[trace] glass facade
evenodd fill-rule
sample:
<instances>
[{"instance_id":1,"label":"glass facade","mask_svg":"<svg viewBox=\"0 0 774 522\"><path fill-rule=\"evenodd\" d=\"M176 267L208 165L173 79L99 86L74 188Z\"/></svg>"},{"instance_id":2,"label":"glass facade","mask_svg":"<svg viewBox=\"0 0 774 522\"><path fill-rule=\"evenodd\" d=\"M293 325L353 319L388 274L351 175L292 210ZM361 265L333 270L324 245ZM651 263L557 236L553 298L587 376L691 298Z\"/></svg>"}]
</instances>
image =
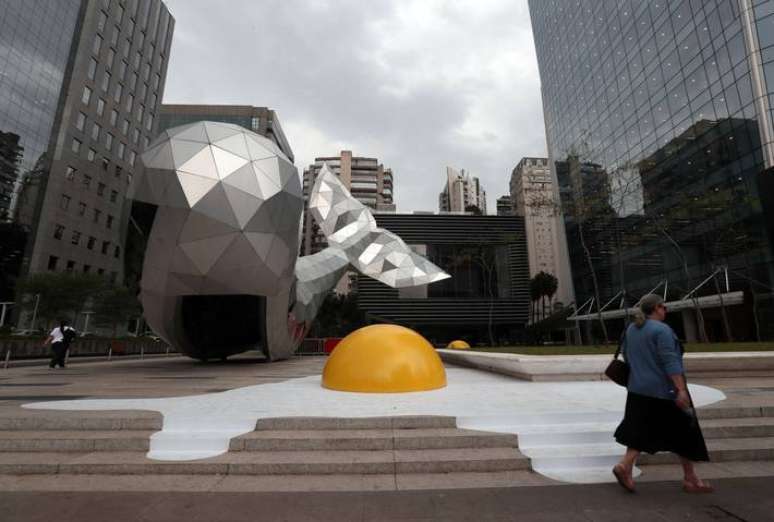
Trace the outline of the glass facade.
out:
<instances>
[{"instance_id":1,"label":"glass facade","mask_svg":"<svg viewBox=\"0 0 774 522\"><path fill-rule=\"evenodd\" d=\"M22 184L31 187L25 193L30 197L39 197L41 178L50 168L47 153L57 112L62 101L60 95L79 13L80 0L65 0L54 2L42 0L0 0L0 301L13 301L14 281L19 275L24 252L30 233L29 227L20 225L15 219L18 197Z\"/></svg>"},{"instance_id":2,"label":"glass facade","mask_svg":"<svg viewBox=\"0 0 774 522\"><path fill-rule=\"evenodd\" d=\"M774 337L772 290L774 283L773 239L774 205L771 104L774 82L774 2L745 0L632 1L628 0L530 0L530 9L541 78L549 155L558 183L577 304L595 301L591 307L633 305L641 296L655 288L670 300L682 299L703 282L691 297L742 292L743 305L709 307L700 313L671 314L669 319L686 338L753 340ZM593 338L605 332L589 331Z\"/></svg>"},{"instance_id":3,"label":"glass facade","mask_svg":"<svg viewBox=\"0 0 774 522\"><path fill-rule=\"evenodd\" d=\"M79 10L80 0L68 0L53 2L42 0L0 0L0 140L2 144L2 193L0 197L0 214L6 219L10 218L11 205L21 176L32 171L41 160L48 147L51 135Z\"/></svg>"}]
</instances>

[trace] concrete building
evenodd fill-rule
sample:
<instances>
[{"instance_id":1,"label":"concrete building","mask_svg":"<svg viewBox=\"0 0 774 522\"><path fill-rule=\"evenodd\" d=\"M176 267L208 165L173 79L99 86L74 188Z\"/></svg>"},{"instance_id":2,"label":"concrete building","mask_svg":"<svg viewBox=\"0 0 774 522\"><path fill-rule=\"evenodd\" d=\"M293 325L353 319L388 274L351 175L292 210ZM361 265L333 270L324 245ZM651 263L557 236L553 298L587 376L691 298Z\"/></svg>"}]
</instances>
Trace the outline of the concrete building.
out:
<instances>
[{"instance_id":1,"label":"concrete building","mask_svg":"<svg viewBox=\"0 0 774 522\"><path fill-rule=\"evenodd\" d=\"M265 107L234 105L206 105L184 104L163 104L159 111L158 133L166 129L203 120L236 124L272 140L287 157L290 161L294 163L294 154L280 124L276 111Z\"/></svg>"},{"instance_id":2,"label":"concrete building","mask_svg":"<svg viewBox=\"0 0 774 522\"><path fill-rule=\"evenodd\" d=\"M353 197L376 212L395 212L395 206L393 200L393 175L390 168L386 168L375 158L353 156L351 151L345 150L337 156L315 158L315 162L304 170L302 182L304 198L306 205L315 181L324 163L338 176L344 186L349 190ZM305 211L304 218L302 251L303 255L311 255L325 248L327 244L315 221Z\"/></svg>"},{"instance_id":3,"label":"concrete building","mask_svg":"<svg viewBox=\"0 0 774 522\"><path fill-rule=\"evenodd\" d=\"M555 195L555 190L547 158L526 158L521 159L512 172L510 182L510 198L514 214L524 218L527 241L527 249L529 258L530 278L542 271L549 273L557 277L559 284L554 300L568 305L573 299L572 292L572 284L567 255L564 245L558 199Z\"/></svg>"},{"instance_id":4,"label":"concrete building","mask_svg":"<svg viewBox=\"0 0 774 522\"><path fill-rule=\"evenodd\" d=\"M503 195L497 199L497 216L507 216L514 215L512 201L510 195Z\"/></svg>"},{"instance_id":5,"label":"concrete building","mask_svg":"<svg viewBox=\"0 0 774 522\"><path fill-rule=\"evenodd\" d=\"M496 342L511 343L521 340L528 319L529 299L529 272L524 224L525 218L518 216L487 216L467 214L435 214L422 212L410 214L375 214L377 225L397 234L417 253L426 257L453 277L429 285L400 289L393 289L378 281L358 275L358 306L370 321L400 324L417 330L436 345L443 346L455 339L464 339L471 344Z\"/></svg>"},{"instance_id":6,"label":"concrete building","mask_svg":"<svg viewBox=\"0 0 774 522\"><path fill-rule=\"evenodd\" d=\"M477 177L472 177L463 169L459 170L446 166L447 179L443 189L439 195L439 211L461 213L470 211L471 207L476 207L482 215L487 215L486 194L484 189Z\"/></svg>"},{"instance_id":7,"label":"concrete building","mask_svg":"<svg viewBox=\"0 0 774 522\"><path fill-rule=\"evenodd\" d=\"M130 181L140 167L136 158L156 134L158 110L164 91L174 20L161 0L132 0L107 2L99 0L64 0L53 2L24 2L0 0L0 40L4 51L0 59L0 133L18 135L16 167L3 168L3 192L8 190L7 176L15 176L14 193L1 199L9 204L12 223L26 234L22 253L13 268L18 275L48 271L73 271L100 274L118 283L123 279L124 241L130 212L124 196Z\"/></svg>"},{"instance_id":8,"label":"concrete building","mask_svg":"<svg viewBox=\"0 0 774 522\"><path fill-rule=\"evenodd\" d=\"M670 323L680 337L690 340L774 340L774 131L771 108L774 91L774 16L770 2L710 0L699 2L629 2L615 6L587 0L571 3L530 0L529 4L542 87L549 162L560 195L576 299L583 307L576 320L584 322L587 339L613 338L624 325L624 308L635 304L642 295L655 290L667 297ZM609 318L604 332L596 314L602 307L601 316Z\"/></svg>"}]
</instances>

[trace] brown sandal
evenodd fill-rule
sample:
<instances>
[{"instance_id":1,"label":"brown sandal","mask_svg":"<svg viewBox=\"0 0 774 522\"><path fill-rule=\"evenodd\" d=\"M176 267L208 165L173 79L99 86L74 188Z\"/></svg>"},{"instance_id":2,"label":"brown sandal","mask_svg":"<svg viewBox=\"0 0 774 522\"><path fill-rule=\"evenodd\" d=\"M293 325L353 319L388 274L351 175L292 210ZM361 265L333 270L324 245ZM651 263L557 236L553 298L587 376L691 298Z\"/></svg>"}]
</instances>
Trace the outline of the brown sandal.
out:
<instances>
[{"instance_id":1,"label":"brown sandal","mask_svg":"<svg viewBox=\"0 0 774 522\"><path fill-rule=\"evenodd\" d=\"M628 478L626 473L623 467L618 463L612 470L612 472L620 486L630 493L634 493L635 489L631 478Z\"/></svg>"},{"instance_id":2,"label":"brown sandal","mask_svg":"<svg viewBox=\"0 0 774 522\"><path fill-rule=\"evenodd\" d=\"M698 494L711 493L715 491L714 487L708 483L704 483L698 484L686 482L684 480L683 485L683 491L687 493Z\"/></svg>"}]
</instances>

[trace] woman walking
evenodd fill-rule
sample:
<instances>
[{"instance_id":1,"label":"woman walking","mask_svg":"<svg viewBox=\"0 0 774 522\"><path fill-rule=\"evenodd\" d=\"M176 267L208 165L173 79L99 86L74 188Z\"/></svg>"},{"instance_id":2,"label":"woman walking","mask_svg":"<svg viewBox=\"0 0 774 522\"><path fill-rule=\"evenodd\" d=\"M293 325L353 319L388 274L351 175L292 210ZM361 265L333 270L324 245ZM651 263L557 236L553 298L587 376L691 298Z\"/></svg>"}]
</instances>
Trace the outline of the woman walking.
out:
<instances>
[{"instance_id":1,"label":"woman walking","mask_svg":"<svg viewBox=\"0 0 774 522\"><path fill-rule=\"evenodd\" d=\"M640 452L655 453L661 451L673 452L679 456L683 469L683 490L692 493L712 493L713 488L697 476L693 462L709 461L708 453L687 388L682 359L682 348L674 332L664 321L667 311L663 301L658 295L648 294L641 301L634 322L627 328L622 353L630 369L627 398L624 418L615 433L616 441L628 448L622 460L613 468L613 473L621 486L631 493L635 490L632 471Z\"/></svg>"}]
</instances>

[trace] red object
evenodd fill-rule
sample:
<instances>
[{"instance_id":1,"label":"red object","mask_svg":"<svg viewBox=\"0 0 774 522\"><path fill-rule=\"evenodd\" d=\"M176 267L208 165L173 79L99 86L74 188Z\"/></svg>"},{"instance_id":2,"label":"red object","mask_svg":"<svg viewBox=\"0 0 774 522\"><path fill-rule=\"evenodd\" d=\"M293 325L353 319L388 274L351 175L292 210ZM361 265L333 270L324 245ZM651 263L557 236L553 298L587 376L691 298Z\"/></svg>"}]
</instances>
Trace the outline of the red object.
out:
<instances>
[{"instance_id":1,"label":"red object","mask_svg":"<svg viewBox=\"0 0 774 522\"><path fill-rule=\"evenodd\" d=\"M343 338L326 338L323 346L325 354L329 354L332 352L342 339Z\"/></svg>"}]
</instances>

